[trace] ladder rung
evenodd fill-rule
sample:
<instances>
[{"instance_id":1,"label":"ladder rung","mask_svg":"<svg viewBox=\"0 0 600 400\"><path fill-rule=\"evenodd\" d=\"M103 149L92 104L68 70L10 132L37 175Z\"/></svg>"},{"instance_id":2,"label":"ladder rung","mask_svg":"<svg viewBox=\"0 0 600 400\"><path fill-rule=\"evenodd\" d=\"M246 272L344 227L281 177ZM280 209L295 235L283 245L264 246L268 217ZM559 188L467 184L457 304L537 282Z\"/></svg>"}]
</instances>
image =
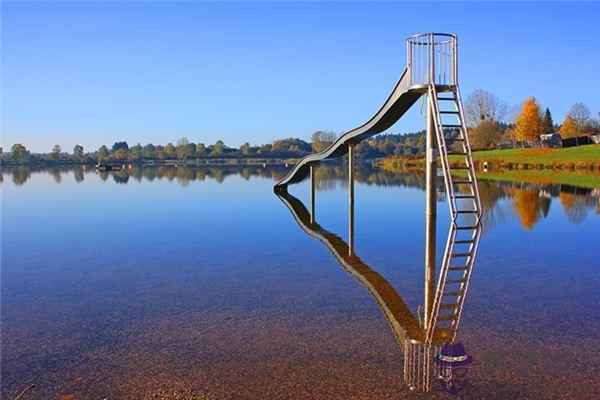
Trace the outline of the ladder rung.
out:
<instances>
[{"instance_id":1,"label":"ladder rung","mask_svg":"<svg viewBox=\"0 0 600 400\"><path fill-rule=\"evenodd\" d=\"M467 280L463 279L448 279L447 278L446 283L463 283Z\"/></svg>"},{"instance_id":2,"label":"ladder rung","mask_svg":"<svg viewBox=\"0 0 600 400\"><path fill-rule=\"evenodd\" d=\"M473 240L457 240L453 241L453 243L458 244L467 244L472 243L475 241Z\"/></svg>"},{"instance_id":3,"label":"ladder rung","mask_svg":"<svg viewBox=\"0 0 600 400\"><path fill-rule=\"evenodd\" d=\"M476 196L470 195L457 195L453 196L454 198L459 199L464 199L473 198Z\"/></svg>"},{"instance_id":4,"label":"ladder rung","mask_svg":"<svg viewBox=\"0 0 600 400\"><path fill-rule=\"evenodd\" d=\"M446 292L445 291L444 296L460 296L462 294L461 291L455 292L457 291L452 291L454 292Z\"/></svg>"},{"instance_id":5,"label":"ladder rung","mask_svg":"<svg viewBox=\"0 0 600 400\"><path fill-rule=\"evenodd\" d=\"M477 226L467 226L463 227L457 227L458 230L473 230L477 228Z\"/></svg>"},{"instance_id":6,"label":"ladder rung","mask_svg":"<svg viewBox=\"0 0 600 400\"><path fill-rule=\"evenodd\" d=\"M439 308L444 309L451 309L456 308L456 304L451 303L448 303L444 304L440 304Z\"/></svg>"},{"instance_id":7,"label":"ladder rung","mask_svg":"<svg viewBox=\"0 0 600 400\"><path fill-rule=\"evenodd\" d=\"M467 257L471 256L471 255L470 251L469 253L459 253L451 254L451 257L459 258L460 257Z\"/></svg>"},{"instance_id":8,"label":"ladder rung","mask_svg":"<svg viewBox=\"0 0 600 400\"><path fill-rule=\"evenodd\" d=\"M474 214L478 212L475 210L462 210L460 211L456 211L457 214Z\"/></svg>"},{"instance_id":9,"label":"ladder rung","mask_svg":"<svg viewBox=\"0 0 600 400\"><path fill-rule=\"evenodd\" d=\"M450 98L446 97L438 97L437 100L440 101L453 101L456 99L453 97Z\"/></svg>"},{"instance_id":10,"label":"ladder rung","mask_svg":"<svg viewBox=\"0 0 600 400\"><path fill-rule=\"evenodd\" d=\"M453 169L462 169L467 170L471 168L467 166L451 166L448 168Z\"/></svg>"},{"instance_id":11,"label":"ladder rung","mask_svg":"<svg viewBox=\"0 0 600 400\"><path fill-rule=\"evenodd\" d=\"M453 183L456 184L470 184L473 182L470 180L454 180Z\"/></svg>"},{"instance_id":12,"label":"ladder rung","mask_svg":"<svg viewBox=\"0 0 600 400\"><path fill-rule=\"evenodd\" d=\"M449 270L456 271L463 271L467 269L466 265L465 267L448 267Z\"/></svg>"},{"instance_id":13,"label":"ladder rung","mask_svg":"<svg viewBox=\"0 0 600 400\"><path fill-rule=\"evenodd\" d=\"M451 124L442 124L442 127L447 128L461 128L462 126L463 125Z\"/></svg>"},{"instance_id":14,"label":"ladder rung","mask_svg":"<svg viewBox=\"0 0 600 400\"><path fill-rule=\"evenodd\" d=\"M446 154L449 155L461 155L465 156L468 154L465 152L450 152Z\"/></svg>"},{"instance_id":15,"label":"ladder rung","mask_svg":"<svg viewBox=\"0 0 600 400\"><path fill-rule=\"evenodd\" d=\"M445 138L446 141L451 141L449 142L458 141L464 141L464 139L462 138Z\"/></svg>"},{"instance_id":16,"label":"ladder rung","mask_svg":"<svg viewBox=\"0 0 600 400\"><path fill-rule=\"evenodd\" d=\"M440 111L440 114L454 114L456 115L461 114L457 111Z\"/></svg>"}]
</instances>

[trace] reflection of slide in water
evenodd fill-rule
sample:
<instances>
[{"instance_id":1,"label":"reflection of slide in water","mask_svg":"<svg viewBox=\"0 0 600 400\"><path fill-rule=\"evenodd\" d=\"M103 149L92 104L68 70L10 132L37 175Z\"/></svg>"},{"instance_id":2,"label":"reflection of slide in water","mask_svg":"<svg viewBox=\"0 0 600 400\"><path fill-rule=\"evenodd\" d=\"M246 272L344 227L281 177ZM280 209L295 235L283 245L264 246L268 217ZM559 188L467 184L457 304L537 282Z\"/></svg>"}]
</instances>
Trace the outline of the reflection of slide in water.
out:
<instances>
[{"instance_id":1,"label":"reflection of slide in water","mask_svg":"<svg viewBox=\"0 0 600 400\"><path fill-rule=\"evenodd\" d=\"M324 229L317 222L311 222L311 217L309 212L301 201L288 193L278 193L278 196L288 208L298 224L305 232L325 245L347 272L367 288L382 310L397 340L400 344L404 352L404 381L412 390L430 391L434 355L439 351L439 345L446 341L448 333L444 330L436 330L431 343L425 343L427 327L422 326L395 289L385 278L350 251L348 244L341 238L335 234ZM350 227L355 226L351 222Z\"/></svg>"}]
</instances>

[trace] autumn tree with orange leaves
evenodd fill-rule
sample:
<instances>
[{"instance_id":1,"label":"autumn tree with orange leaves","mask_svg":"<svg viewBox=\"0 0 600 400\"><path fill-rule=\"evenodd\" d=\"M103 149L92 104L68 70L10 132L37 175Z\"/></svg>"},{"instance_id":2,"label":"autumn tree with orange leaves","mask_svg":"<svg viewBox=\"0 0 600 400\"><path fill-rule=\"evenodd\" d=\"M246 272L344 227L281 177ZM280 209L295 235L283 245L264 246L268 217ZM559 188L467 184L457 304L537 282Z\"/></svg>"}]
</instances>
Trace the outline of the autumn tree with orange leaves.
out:
<instances>
[{"instance_id":1,"label":"autumn tree with orange leaves","mask_svg":"<svg viewBox=\"0 0 600 400\"><path fill-rule=\"evenodd\" d=\"M559 133L560 134L562 138L566 138L575 137L579 135L579 132L578 127L574 119L569 115L567 115L560 128Z\"/></svg>"},{"instance_id":2,"label":"autumn tree with orange leaves","mask_svg":"<svg viewBox=\"0 0 600 400\"><path fill-rule=\"evenodd\" d=\"M543 120L540 112L540 108L536 101L535 97L531 97L525 101L521 112L516 121L515 128L515 135L517 140L539 141L539 137L543 132Z\"/></svg>"}]
</instances>

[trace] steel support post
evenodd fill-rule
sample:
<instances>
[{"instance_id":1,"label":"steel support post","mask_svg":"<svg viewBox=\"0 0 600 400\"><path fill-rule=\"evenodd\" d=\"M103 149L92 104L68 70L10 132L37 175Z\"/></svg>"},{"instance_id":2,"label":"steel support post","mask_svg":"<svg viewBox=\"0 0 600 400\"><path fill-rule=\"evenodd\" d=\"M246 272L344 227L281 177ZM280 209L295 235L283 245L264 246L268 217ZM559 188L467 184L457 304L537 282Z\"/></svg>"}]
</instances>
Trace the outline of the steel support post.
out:
<instances>
[{"instance_id":1,"label":"steel support post","mask_svg":"<svg viewBox=\"0 0 600 400\"><path fill-rule=\"evenodd\" d=\"M427 117L426 144L426 231L425 264L425 280L424 319L425 327L429 327L435 295L436 253L436 197L437 187L436 183L437 173L437 168L436 153L437 146L434 117L432 107L428 100Z\"/></svg>"}]
</instances>

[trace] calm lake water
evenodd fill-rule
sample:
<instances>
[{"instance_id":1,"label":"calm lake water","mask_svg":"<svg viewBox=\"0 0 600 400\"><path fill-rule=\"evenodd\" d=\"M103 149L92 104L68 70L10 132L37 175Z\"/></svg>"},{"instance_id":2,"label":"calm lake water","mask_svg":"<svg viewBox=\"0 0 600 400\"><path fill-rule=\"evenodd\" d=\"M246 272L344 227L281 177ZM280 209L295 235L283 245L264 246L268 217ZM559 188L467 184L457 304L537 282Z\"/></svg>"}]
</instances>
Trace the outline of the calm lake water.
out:
<instances>
[{"instance_id":1,"label":"calm lake water","mask_svg":"<svg viewBox=\"0 0 600 400\"><path fill-rule=\"evenodd\" d=\"M341 266L328 247L302 230L285 204L272 191L273 183L287 170L252 167L179 168L169 167L106 173L78 170L2 170L1 397L10 400L31 383L37 384L23 399L55 399L71 393L78 399L106 399L142 398L162 388L193 388L224 399L450 398L438 389L426 394L411 392L403 382L403 352L374 296ZM474 359L467 386L458 398L515 399L592 398L600 392L600 271L600 188L593 190L566 186L479 181L485 213L483 237L458 336ZM415 315L423 302L425 211L424 175L396 174L366 167L357 169L355 208L355 251L362 261L388 281ZM348 197L343 166L323 166L318 171L316 216L319 226L348 241ZM449 224L448 207L442 201L438 205L438 253L441 258ZM306 181L289 189L310 210L309 187Z\"/></svg>"}]
</instances>

